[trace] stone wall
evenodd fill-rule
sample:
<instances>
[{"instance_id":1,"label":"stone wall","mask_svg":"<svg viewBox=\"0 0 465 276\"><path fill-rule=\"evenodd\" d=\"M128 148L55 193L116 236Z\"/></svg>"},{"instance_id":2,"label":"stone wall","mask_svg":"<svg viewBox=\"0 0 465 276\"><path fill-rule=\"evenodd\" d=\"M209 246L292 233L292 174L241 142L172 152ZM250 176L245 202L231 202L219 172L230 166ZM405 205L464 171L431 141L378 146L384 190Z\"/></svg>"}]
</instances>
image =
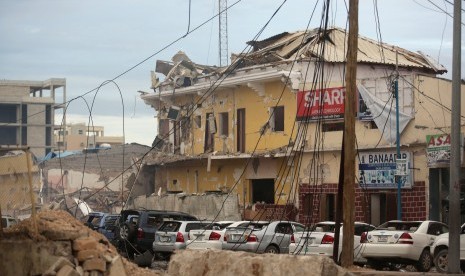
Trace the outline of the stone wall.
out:
<instances>
[{"instance_id":1,"label":"stone wall","mask_svg":"<svg viewBox=\"0 0 465 276\"><path fill-rule=\"evenodd\" d=\"M202 219L219 221L222 220L241 220L241 213L239 207L238 195L229 194L206 194L198 195L194 194L190 195L184 194L167 194L162 196L152 195L147 197L143 196L136 197L129 208L140 208L160 210L180 211L188 213Z\"/></svg>"}]
</instances>

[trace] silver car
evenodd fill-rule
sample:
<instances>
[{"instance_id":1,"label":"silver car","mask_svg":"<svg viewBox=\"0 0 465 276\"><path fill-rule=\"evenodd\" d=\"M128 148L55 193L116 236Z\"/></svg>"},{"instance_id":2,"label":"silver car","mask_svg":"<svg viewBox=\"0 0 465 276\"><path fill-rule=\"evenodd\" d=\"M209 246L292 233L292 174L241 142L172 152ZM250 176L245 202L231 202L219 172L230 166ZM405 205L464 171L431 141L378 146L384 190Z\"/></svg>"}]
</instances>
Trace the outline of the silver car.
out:
<instances>
[{"instance_id":1,"label":"silver car","mask_svg":"<svg viewBox=\"0 0 465 276\"><path fill-rule=\"evenodd\" d=\"M275 221L273 222L260 221L256 222L246 222L234 228L227 228L222 246L222 250L235 250L259 253L289 253L289 247L293 233L297 231L302 231L306 228L302 224L290 221Z\"/></svg>"},{"instance_id":2,"label":"silver car","mask_svg":"<svg viewBox=\"0 0 465 276\"><path fill-rule=\"evenodd\" d=\"M155 233L155 238L153 244L153 251L156 253L172 253L173 251L186 248L189 237L189 230L203 229L207 228L213 223L210 221L172 221L164 221L160 227Z\"/></svg>"}]
</instances>

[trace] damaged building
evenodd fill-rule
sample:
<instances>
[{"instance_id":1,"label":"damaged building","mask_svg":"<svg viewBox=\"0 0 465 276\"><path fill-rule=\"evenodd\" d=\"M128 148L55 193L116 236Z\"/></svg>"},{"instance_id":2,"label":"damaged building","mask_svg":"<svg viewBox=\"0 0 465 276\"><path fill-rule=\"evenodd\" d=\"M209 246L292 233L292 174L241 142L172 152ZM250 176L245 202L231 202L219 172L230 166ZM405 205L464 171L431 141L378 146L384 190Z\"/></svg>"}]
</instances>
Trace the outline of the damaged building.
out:
<instances>
[{"instance_id":1,"label":"damaged building","mask_svg":"<svg viewBox=\"0 0 465 276\"><path fill-rule=\"evenodd\" d=\"M155 151L143 161L145 165L154 169L154 191L191 193L220 192L237 194L245 218L254 219L289 218L308 223L324 220L334 220L342 141L345 88L345 60L348 36L345 30L336 28L279 34L260 41L250 41L251 52L232 55L230 67L220 68L196 64L180 51L171 61L157 61L156 70L152 74L152 93L142 94L141 98L156 110L159 130L153 144ZM450 115L451 81L437 77L447 70L428 56L359 36L358 42L357 97L356 131L358 151L355 208L355 220L377 224L397 217L396 200L401 200L403 218L407 220L445 220L446 207L444 201L448 194L448 161L436 153L441 150L427 141L450 133ZM397 199L396 168L395 101L392 81L398 76L401 158L407 166L402 175L402 197ZM265 210L261 217L257 218L258 210ZM161 82L156 73L165 75Z\"/></svg>"},{"instance_id":2,"label":"damaged building","mask_svg":"<svg viewBox=\"0 0 465 276\"><path fill-rule=\"evenodd\" d=\"M85 150L71 154L59 153L54 158L43 161L40 165L43 169L45 187L43 194L46 202L62 202L64 197L77 198L86 202L92 210L112 213L119 212L125 203L131 200L130 196L154 193L153 186L145 183L153 183L154 169L147 166L143 167L140 160L150 151L150 147L134 143L129 144L117 145L107 148L98 148Z\"/></svg>"}]
</instances>

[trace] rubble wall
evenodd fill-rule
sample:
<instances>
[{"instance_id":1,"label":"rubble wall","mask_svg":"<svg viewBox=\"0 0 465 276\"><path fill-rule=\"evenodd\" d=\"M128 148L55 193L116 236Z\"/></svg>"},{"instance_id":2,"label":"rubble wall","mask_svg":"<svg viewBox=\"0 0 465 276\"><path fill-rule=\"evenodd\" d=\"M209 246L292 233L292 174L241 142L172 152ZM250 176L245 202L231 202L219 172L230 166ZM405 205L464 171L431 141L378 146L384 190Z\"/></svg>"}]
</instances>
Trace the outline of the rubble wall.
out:
<instances>
[{"instance_id":1,"label":"rubble wall","mask_svg":"<svg viewBox=\"0 0 465 276\"><path fill-rule=\"evenodd\" d=\"M188 195L184 194L168 194L159 196L153 195L148 197L144 196L136 197L133 202L132 206L128 208L140 208L164 210L180 211L188 213L202 219L219 221L218 220L241 220L241 213L239 207L239 203L237 195L217 194Z\"/></svg>"}]
</instances>

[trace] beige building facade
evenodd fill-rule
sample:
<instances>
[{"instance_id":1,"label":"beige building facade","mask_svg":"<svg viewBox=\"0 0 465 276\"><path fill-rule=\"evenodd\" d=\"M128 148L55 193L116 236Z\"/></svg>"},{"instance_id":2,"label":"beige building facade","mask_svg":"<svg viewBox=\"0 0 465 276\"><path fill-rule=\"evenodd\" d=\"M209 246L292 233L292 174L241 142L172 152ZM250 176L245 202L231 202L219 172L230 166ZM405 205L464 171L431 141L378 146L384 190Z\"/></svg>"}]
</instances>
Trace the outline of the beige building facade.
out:
<instances>
[{"instance_id":1,"label":"beige building facade","mask_svg":"<svg viewBox=\"0 0 465 276\"><path fill-rule=\"evenodd\" d=\"M86 148L105 147L124 144L124 137L120 136L105 136L103 126L88 126L84 123L67 124L64 132L62 128L57 129L54 134L56 143L56 150L81 150Z\"/></svg>"},{"instance_id":2,"label":"beige building facade","mask_svg":"<svg viewBox=\"0 0 465 276\"><path fill-rule=\"evenodd\" d=\"M229 68L214 68L194 64L184 53L177 53L171 62L157 61L157 72L165 75L164 81L153 80L154 93L142 95L142 99L156 110L159 120L159 131L153 145L158 152L144 163L155 168L155 189L171 192L202 193L214 191L237 194L245 217L252 219L265 219L253 211L261 208L269 211L262 213L269 218L292 218L308 224L323 220L334 220L341 154L345 89L345 31L334 27L324 33L320 30L280 34L264 40L248 42L255 49L250 53L236 56ZM450 130L451 82L437 77L447 71L428 56L371 40L359 36L357 79L358 90L356 114L357 158L355 213L356 220L378 224L396 217L397 200L401 200L401 216L406 220L422 220L428 218L445 221L447 209L447 157L437 157L447 154L447 146L437 141L445 141ZM394 80L398 81L398 90L401 158L396 157L396 110ZM397 176L402 180L401 197L397 197ZM404 164L404 171L397 170L397 163Z\"/></svg>"},{"instance_id":3,"label":"beige building facade","mask_svg":"<svg viewBox=\"0 0 465 276\"><path fill-rule=\"evenodd\" d=\"M66 99L66 79L62 78L54 78L43 81L15 80L0 80L0 134L0 145L12 147L30 147L35 156L42 157L52 150L54 146L53 136L54 126L55 124L54 119L56 112L63 112Z\"/></svg>"}]
</instances>

